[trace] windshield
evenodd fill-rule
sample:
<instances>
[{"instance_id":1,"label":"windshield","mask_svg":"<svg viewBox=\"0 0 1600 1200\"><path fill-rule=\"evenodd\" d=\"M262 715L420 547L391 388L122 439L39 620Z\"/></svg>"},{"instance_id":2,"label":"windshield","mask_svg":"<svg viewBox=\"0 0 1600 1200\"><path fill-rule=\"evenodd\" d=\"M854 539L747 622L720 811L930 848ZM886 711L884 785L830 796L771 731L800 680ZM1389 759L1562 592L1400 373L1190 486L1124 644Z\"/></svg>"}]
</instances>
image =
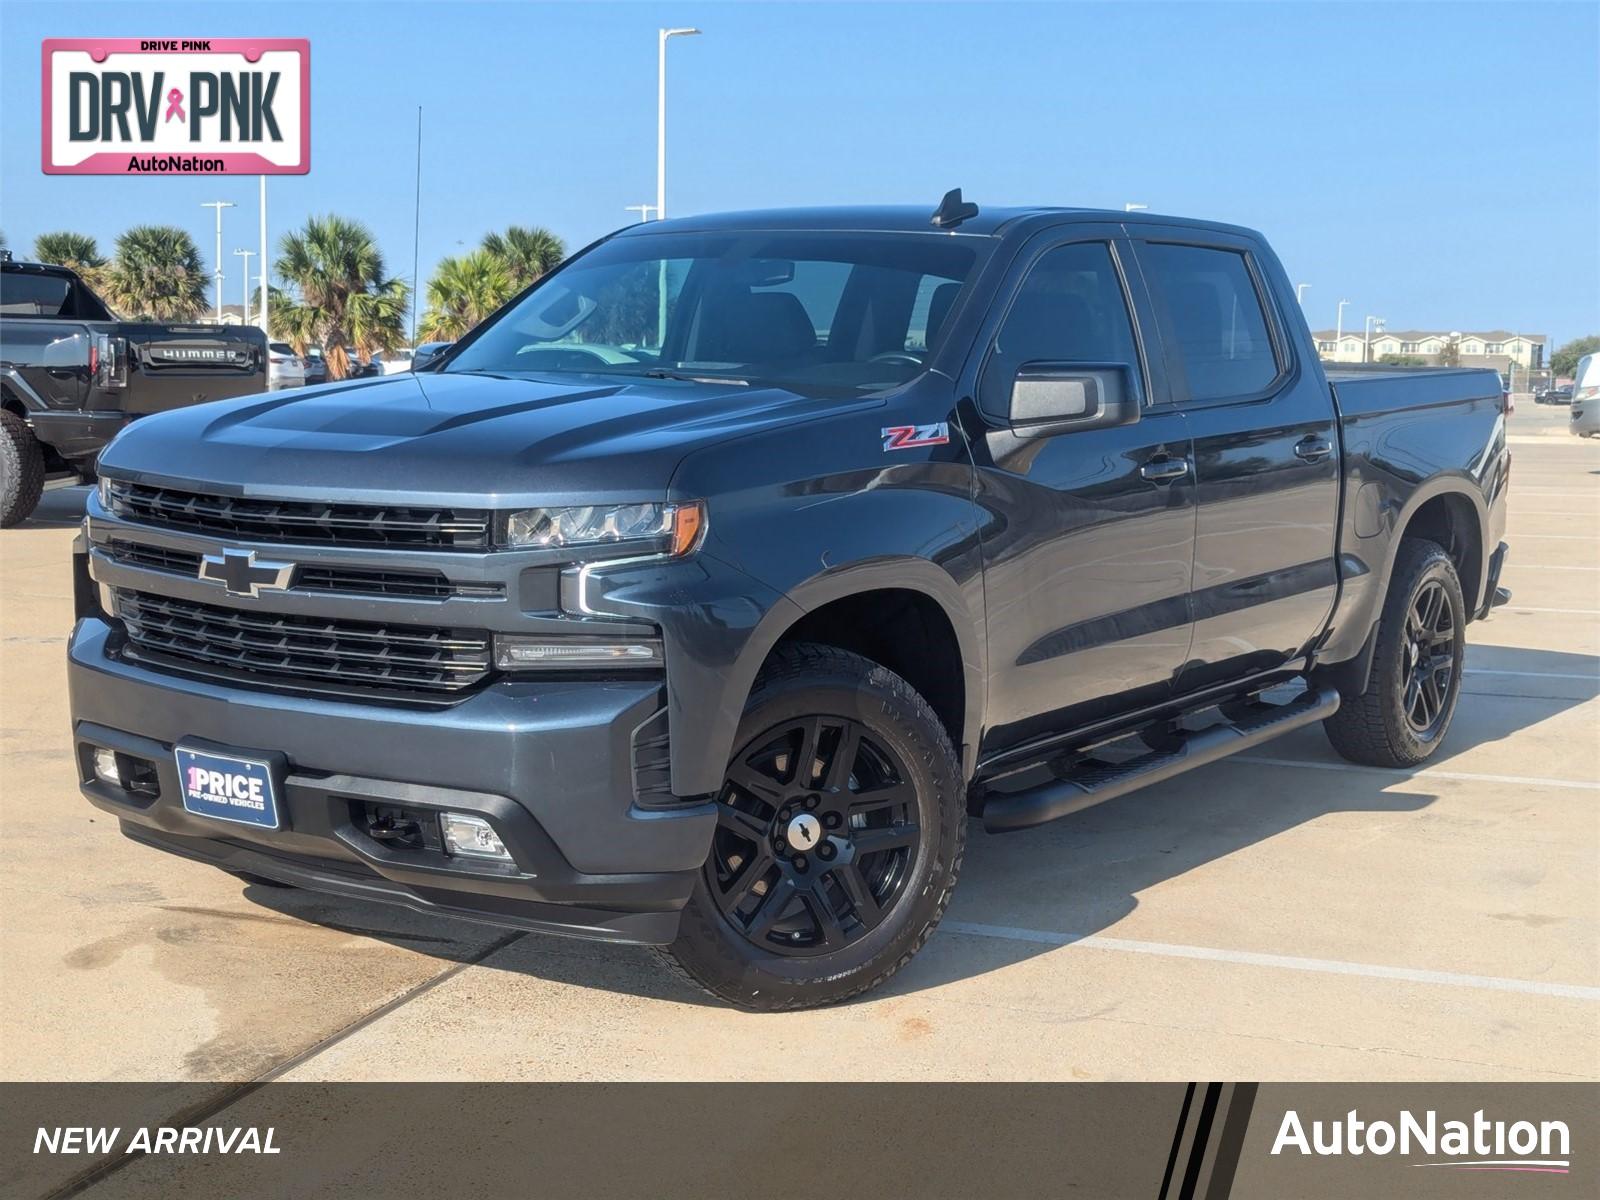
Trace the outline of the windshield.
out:
<instances>
[{"instance_id":1,"label":"windshield","mask_svg":"<svg viewBox=\"0 0 1600 1200\"><path fill-rule=\"evenodd\" d=\"M461 350L445 368L447 372L562 372L720 380L781 385L803 393L848 394L893 387L920 373L964 282L973 274L982 240L937 234L839 233L756 231L721 234L636 234L613 238L552 275Z\"/></svg>"}]
</instances>

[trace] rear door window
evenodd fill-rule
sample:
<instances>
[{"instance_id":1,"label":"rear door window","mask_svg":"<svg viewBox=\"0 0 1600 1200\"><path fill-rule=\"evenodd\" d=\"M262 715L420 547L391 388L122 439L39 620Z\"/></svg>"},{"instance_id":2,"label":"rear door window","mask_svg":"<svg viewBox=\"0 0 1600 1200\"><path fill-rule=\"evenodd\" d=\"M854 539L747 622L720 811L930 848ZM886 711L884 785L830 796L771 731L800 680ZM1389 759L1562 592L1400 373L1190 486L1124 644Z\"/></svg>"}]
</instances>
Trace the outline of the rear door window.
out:
<instances>
[{"instance_id":1,"label":"rear door window","mask_svg":"<svg viewBox=\"0 0 1600 1200\"><path fill-rule=\"evenodd\" d=\"M1207 401L1258 395L1270 387L1282 370L1270 335L1268 321L1247 260L1241 252L1221 248L1152 243L1141 248L1140 257L1159 303L1164 303L1188 385L1190 401Z\"/></svg>"}]
</instances>

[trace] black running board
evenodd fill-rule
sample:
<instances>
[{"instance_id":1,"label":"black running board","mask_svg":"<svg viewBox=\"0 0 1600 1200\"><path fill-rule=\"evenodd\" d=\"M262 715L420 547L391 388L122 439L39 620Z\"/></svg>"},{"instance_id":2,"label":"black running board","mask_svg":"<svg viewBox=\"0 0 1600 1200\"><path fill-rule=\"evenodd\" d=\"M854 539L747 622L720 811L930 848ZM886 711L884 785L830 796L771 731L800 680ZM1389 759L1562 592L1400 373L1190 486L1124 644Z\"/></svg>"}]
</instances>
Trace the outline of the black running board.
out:
<instances>
[{"instance_id":1,"label":"black running board","mask_svg":"<svg viewBox=\"0 0 1600 1200\"><path fill-rule=\"evenodd\" d=\"M1179 735L1182 740L1172 749L1155 751L1121 763L1092 760L1077 764L1062 777L1016 792L990 791L985 798L983 817L986 830L995 833L1029 828L1062 817L1252 748L1292 730L1324 720L1338 709L1341 697L1333 687L1308 692L1289 703L1278 706L1259 702L1233 720Z\"/></svg>"}]
</instances>

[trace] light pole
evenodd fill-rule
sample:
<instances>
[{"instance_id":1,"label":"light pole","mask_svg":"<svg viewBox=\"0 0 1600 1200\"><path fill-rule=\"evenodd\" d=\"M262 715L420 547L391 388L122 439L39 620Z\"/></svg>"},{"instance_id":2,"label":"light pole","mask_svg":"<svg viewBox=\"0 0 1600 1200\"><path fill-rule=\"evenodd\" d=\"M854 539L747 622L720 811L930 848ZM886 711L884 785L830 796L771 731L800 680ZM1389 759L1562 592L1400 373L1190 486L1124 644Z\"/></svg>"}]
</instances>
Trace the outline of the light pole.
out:
<instances>
[{"instance_id":1,"label":"light pole","mask_svg":"<svg viewBox=\"0 0 1600 1200\"><path fill-rule=\"evenodd\" d=\"M1340 344L1342 340L1342 316L1344 308L1351 302L1342 298L1338 303L1337 310L1336 324L1335 355L1339 353L1341 348Z\"/></svg>"},{"instance_id":2,"label":"light pole","mask_svg":"<svg viewBox=\"0 0 1600 1200\"><path fill-rule=\"evenodd\" d=\"M223 285L222 254L222 209L236 206L231 202L222 202L203 202L201 207L213 207L216 211L216 250L214 278L215 282L215 316L220 324L222 313L222 289Z\"/></svg>"},{"instance_id":3,"label":"light pole","mask_svg":"<svg viewBox=\"0 0 1600 1200\"><path fill-rule=\"evenodd\" d=\"M651 219L649 213L656 211L656 206L648 204L635 205L625 206L625 211L636 212L640 213L640 222L647 222Z\"/></svg>"},{"instance_id":4,"label":"light pole","mask_svg":"<svg viewBox=\"0 0 1600 1200\"><path fill-rule=\"evenodd\" d=\"M1303 307L1303 294L1311 285L1308 283L1298 283L1296 287L1297 302Z\"/></svg>"},{"instance_id":5,"label":"light pole","mask_svg":"<svg viewBox=\"0 0 1600 1200\"><path fill-rule=\"evenodd\" d=\"M244 258L244 285L242 291L243 308L241 324L246 325L250 324L250 303L251 279L248 259L257 253L250 250L238 249L233 253Z\"/></svg>"},{"instance_id":6,"label":"light pole","mask_svg":"<svg viewBox=\"0 0 1600 1200\"><path fill-rule=\"evenodd\" d=\"M658 31L658 146L656 211L658 220L665 218L666 138L666 55L668 39L677 36L698 36L701 31L695 28L663 28Z\"/></svg>"},{"instance_id":7,"label":"light pole","mask_svg":"<svg viewBox=\"0 0 1600 1200\"><path fill-rule=\"evenodd\" d=\"M1143 210L1147 210L1149 205L1140 203L1125 203L1123 211L1128 212Z\"/></svg>"},{"instance_id":8,"label":"light pole","mask_svg":"<svg viewBox=\"0 0 1600 1200\"><path fill-rule=\"evenodd\" d=\"M663 28L658 30L658 142L656 220L665 219L666 140L666 53L668 40L676 36L696 36L701 32L695 28ZM664 348L667 316L667 261L663 258L660 262L658 272L658 352Z\"/></svg>"},{"instance_id":9,"label":"light pole","mask_svg":"<svg viewBox=\"0 0 1600 1200\"><path fill-rule=\"evenodd\" d=\"M1370 351L1371 336L1374 328L1381 334L1384 329L1386 318L1368 315L1365 319L1365 328L1363 358L1363 364L1371 362Z\"/></svg>"},{"instance_id":10,"label":"light pole","mask_svg":"<svg viewBox=\"0 0 1600 1200\"><path fill-rule=\"evenodd\" d=\"M259 203L260 213L259 226L260 260L259 264L260 274L258 316L260 327L270 338L268 303L269 296L267 279L270 274L270 263L268 245L267 209L266 177L263 173L259 178Z\"/></svg>"}]
</instances>

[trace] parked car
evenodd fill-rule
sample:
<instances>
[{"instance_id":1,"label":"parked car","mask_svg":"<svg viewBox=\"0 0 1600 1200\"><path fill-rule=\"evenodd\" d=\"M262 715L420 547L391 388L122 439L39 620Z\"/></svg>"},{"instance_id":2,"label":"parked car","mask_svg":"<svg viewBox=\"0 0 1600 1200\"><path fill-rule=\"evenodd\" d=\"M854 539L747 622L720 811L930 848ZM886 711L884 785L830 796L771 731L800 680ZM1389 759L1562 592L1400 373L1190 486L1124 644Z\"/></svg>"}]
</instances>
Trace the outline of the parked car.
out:
<instances>
[{"instance_id":1,"label":"parked car","mask_svg":"<svg viewBox=\"0 0 1600 1200\"><path fill-rule=\"evenodd\" d=\"M388 375L406 372L412 369L413 351L408 347L401 347L393 350L384 351L374 357L374 363L380 374Z\"/></svg>"},{"instance_id":2,"label":"parked car","mask_svg":"<svg viewBox=\"0 0 1600 1200\"><path fill-rule=\"evenodd\" d=\"M832 1003L882 984L925 943L951 897L972 814L992 832L1034 827L1319 722L1344 758L1376 767L1415 767L1436 755L1457 708L1467 627L1501 601L1509 460L1499 374L1469 369L1323 371L1287 275L1260 234L1212 222L1061 208L980 210L952 192L937 209L787 210L634 225L571 258L426 370L276 404L168 414L132 428L107 452L78 553L78 622L68 651L76 766L84 794L137 841L253 878L534 930L664 947L689 981L754 1010ZM669 259L685 283L667 314L642 301Z\"/></svg>"},{"instance_id":3,"label":"parked car","mask_svg":"<svg viewBox=\"0 0 1600 1200\"><path fill-rule=\"evenodd\" d=\"M129 422L155 412L264 390L266 337L253 327L120 321L82 279L66 267L13 261L0 251L0 526L9 527L26 519L36 509L46 478L93 480L98 452Z\"/></svg>"},{"instance_id":4,"label":"parked car","mask_svg":"<svg viewBox=\"0 0 1600 1200\"><path fill-rule=\"evenodd\" d=\"M313 345L308 347L306 353L302 358L305 384L309 386L328 382L328 366L321 347Z\"/></svg>"},{"instance_id":5,"label":"parked car","mask_svg":"<svg viewBox=\"0 0 1600 1200\"><path fill-rule=\"evenodd\" d=\"M280 390L304 386L307 382L307 370L305 360L296 354L291 345L285 342L271 342L268 346L270 367L269 390Z\"/></svg>"},{"instance_id":6,"label":"parked car","mask_svg":"<svg viewBox=\"0 0 1600 1200\"><path fill-rule=\"evenodd\" d=\"M1578 436L1587 438L1600 435L1600 354L1591 354L1581 359L1575 369L1569 418L1569 431Z\"/></svg>"},{"instance_id":7,"label":"parked car","mask_svg":"<svg viewBox=\"0 0 1600 1200\"><path fill-rule=\"evenodd\" d=\"M1574 390L1572 385L1556 385L1543 390L1536 398L1536 403L1563 405L1572 403Z\"/></svg>"}]
</instances>

